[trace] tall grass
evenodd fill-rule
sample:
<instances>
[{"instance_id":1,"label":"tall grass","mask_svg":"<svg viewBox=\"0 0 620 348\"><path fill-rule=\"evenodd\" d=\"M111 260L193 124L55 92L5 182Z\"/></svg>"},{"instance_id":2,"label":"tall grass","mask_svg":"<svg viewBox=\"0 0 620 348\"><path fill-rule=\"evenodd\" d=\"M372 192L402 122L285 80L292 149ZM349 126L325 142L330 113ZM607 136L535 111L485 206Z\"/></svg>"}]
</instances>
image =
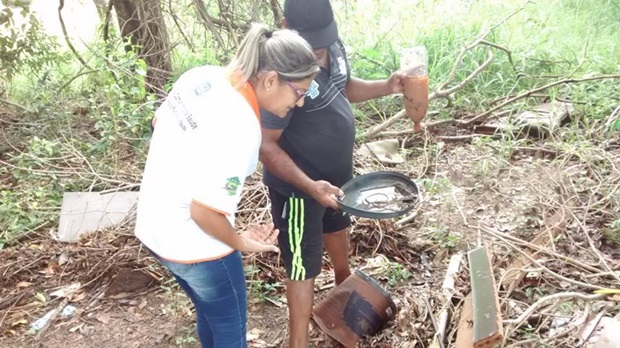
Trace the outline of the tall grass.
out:
<instances>
[{"instance_id":1,"label":"tall grass","mask_svg":"<svg viewBox=\"0 0 620 348\"><path fill-rule=\"evenodd\" d=\"M476 110L484 109L495 98L544 84L572 73L574 77L590 74L609 74L619 72L620 40L620 1L541 0L524 5L524 9L492 32L487 39L510 50L515 66L509 62L507 54L500 50L494 50L495 60L488 69L455 95L455 106ZM384 1L361 0L338 3L339 22L343 38L356 54L383 57L385 64L397 62L400 49L416 45L425 45L428 51L431 89L445 80L461 48L473 40L481 33L521 7L524 2L515 0L485 1L445 0L441 1ZM560 94L589 101L605 96L615 99L616 84L601 82L564 88ZM487 46L479 46L467 54L457 74L457 82L486 60ZM364 59L354 61L354 71L358 76L371 78L388 76L384 68L369 72ZM608 112L613 101L597 111L588 110L590 116L599 117ZM594 94L584 93L584 89L595 90Z\"/></svg>"}]
</instances>

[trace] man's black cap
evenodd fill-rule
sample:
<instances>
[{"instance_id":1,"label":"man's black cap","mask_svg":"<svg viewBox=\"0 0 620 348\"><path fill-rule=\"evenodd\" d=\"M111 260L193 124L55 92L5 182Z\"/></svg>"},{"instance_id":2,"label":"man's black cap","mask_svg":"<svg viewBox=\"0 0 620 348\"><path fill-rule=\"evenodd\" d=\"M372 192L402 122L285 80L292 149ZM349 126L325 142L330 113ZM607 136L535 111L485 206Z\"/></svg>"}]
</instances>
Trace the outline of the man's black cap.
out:
<instances>
[{"instance_id":1,"label":"man's black cap","mask_svg":"<svg viewBox=\"0 0 620 348\"><path fill-rule=\"evenodd\" d=\"M338 39L338 31L331 5L329 0L286 0L284 4L284 15L288 28L295 30L315 49L328 47Z\"/></svg>"}]
</instances>

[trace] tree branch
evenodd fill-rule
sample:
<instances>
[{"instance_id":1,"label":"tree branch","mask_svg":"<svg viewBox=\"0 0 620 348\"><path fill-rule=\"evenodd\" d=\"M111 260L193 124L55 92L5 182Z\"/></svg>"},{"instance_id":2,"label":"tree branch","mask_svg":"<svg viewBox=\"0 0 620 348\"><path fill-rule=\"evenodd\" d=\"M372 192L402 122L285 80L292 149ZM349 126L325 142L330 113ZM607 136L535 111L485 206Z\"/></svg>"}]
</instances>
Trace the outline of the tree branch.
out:
<instances>
[{"instance_id":1,"label":"tree branch","mask_svg":"<svg viewBox=\"0 0 620 348\"><path fill-rule=\"evenodd\" d=\"M557 81L550 83L546 85L529 90L514 97L508 99L502 103L466 121L457 121L457 123L467 126L477 122L481 121L490 115L495 111L505 106L518 100L529 96L536 93L561 84L570 83L577 83L596 80L609 79L620 79L620 75L601 75L578 79L570 78Z\"/></svg>"},{"instance_id":2,"label":"tree branch","mask_svg":"<svg viewBox=\"0 0 620 348\"><path fill-rule=\"evenodd\" d=\"M111 18L111 12L114 4L113 0L109 0L109 1L105 15L104 25L103 30L103 36L104 42L107 42L109 37L109 26Z\"/></svg>"},{"instance_id":3,"label":"tree branch","mask_svg":"<svg viewBox=\"0 0 620 348\"><path fill-rule=\"evenodd\" d=\"M168 1L169 14L172 18L172 19L180 33L183 38L192 52L195 53L193 44L191 42L186 35L182 27L179 23L179 19L172 7L172 1Z\"/></svg>"},{"instance_id":4,"label":"tree branch","mask_svg":"<svg viewBox=\"0 0 620 348\"><path fill-rule=\"evenodd\" d=\"M88 65L84 60L79 54L72 44L68 36L65 24L62 15L62 10L64 7L64 0L59 0L58 15L59 20L61 25L61 27L65 40L68 46L74 55L80 62L81 64L89 69L91 68Z\"/></svg>"},{"instance_id":5,"label":"tree branch","mask_svg":"<svg viewBox=\"0 0 620 348\"><path fill-rule=\"evenodd\" d=\"M27 112L32 112L31 110L26 107L16 103L4 99L0 99L0 103L12 106L20 109Z\"/></svg>"},{"instance_id":6,"label":"tree branch","mask_svg":"<svg viewBox=\"0 0 620 348\"><path fill-rule=\"evenodd\" d=\"M580 293L574 292L568 292L564 293L558 293L546 296L539 299L520 315L517 319L504 321L504 325L510 325L517 328L540 307L548 302L552 301L572 299L577 299L585 301L593 301L603 299L607 297L607 294L594 294L588 295Z\"/></svg>"},{"instance_id":7,"label":"tree branch","mask_svg":"<svg viewBox=\"0 0 620 348\"><path fill-rule=\"evenodd\" d=\"M194 0L194 4L199 15L203 21L207 29L211 32L215 39L222 48L226 46L220 34L216 31L215 25L218 25L220 27L225 26L222 20L212 17L208 13L204 4L203 0Z\"/></svg>"}]
</instances>

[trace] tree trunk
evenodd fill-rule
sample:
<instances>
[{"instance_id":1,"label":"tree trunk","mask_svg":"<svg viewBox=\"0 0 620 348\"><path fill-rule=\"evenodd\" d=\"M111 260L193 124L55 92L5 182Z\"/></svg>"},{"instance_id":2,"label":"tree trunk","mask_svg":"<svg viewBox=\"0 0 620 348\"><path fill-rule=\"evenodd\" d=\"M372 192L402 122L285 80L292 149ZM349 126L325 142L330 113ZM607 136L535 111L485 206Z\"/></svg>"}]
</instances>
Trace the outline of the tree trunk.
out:
<instances>
[{"instance_id":1,"label":"tree trunk","mask_svg":"<svg viewBox=\"0 0 620 348\"><path fill-rule=\"evenodd\" d=\"M134 46L139 44L140 40L140 17L138 13L138 8L134 2L139 0L110 0L113 4L117 17L119 26L123 39L128 40ZM126 49L131 50L132 46L127 46Z\"/></svg>"},{"instance_id":2,"label":"tree trunk","mask_svg":"<svg viewBox=\"0 0 620 348\"><path fill-rule=\"evenodd\" d=\"M103 22L105 19L108 6L107 2L104 0L93 0L93 2L97 10L100 20Z\"/></svg>"},{"instance_id":3,"label":"tree trunk","mask_svg":"<svg viewBox=\"0 0 620 348\"><path fill-rule=\"evenodd\" d=\"M275 28L279 28L282 26L283 12L278 0L270 0L270 8L272 12L274 20L274 26Z\"/></svg>"},{"instance_id":4,"label":"tree trunk","mask_svg":"<svg viewBox=\"0 0 620 348\"><path fill-rule=\"evenodd\" d=\"M163 98L166 94L164 88L171 74L172 68L170 56L170 47L168 35L162 9L160 4L160 0L140 0L139 12L142 24L141 31L141 45L140 56L144 58L148 63L147 82L155 91L159 98Z\"/></svg>"},{"instance_id":5,"label":"tree trunk","mask_svg":"<svg viewBox=\"0 0 620 348\"><path fill-rule=\"evenodd\" d=\"M160 0L111 0L116 11L123 38L130 40L132 46L136 49L138 56L146 61L148 66L146 79L147 87L157 95L160 99L164 98L166 94L164 88L172 71L169 42L167 31L161 7Z\"/></svg>"}]
</instances>

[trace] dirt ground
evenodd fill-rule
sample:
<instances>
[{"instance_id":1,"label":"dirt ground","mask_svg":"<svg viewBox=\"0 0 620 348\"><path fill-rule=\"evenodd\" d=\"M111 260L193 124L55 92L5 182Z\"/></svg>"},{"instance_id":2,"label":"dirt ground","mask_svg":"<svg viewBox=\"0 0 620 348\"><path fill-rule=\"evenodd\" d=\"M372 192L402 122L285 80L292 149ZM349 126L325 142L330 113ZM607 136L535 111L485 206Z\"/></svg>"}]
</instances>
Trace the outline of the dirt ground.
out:
<instances>
[{"instance_id":1,"label":"dirt ground","mask_svg":"<svg viewBox=\"0 0 620 348\"><path fill-rule=\"evenodd\" d=\"M496 258L496 278L500 280L514 250L485 234L481 226L527 240L544 227L548 217L562 205L561 190L565 177L578 168L567 168L542 154L525 151L506 155L501 148L478 143L457 146L440 142L428 147L411 148L406 165L383 165L376 160L357 156L359 171L398 170L417 178L422 194L413 220L399 227L390 220L383 221L356 219L351 234L351 258L354 268L363 268L389 291L399 309L395 319L379 334L362 342L361 347L427 347L434 334L430 315L436 315L443 304L439 292L450 257L461 250L468 250L480 244L486 244ZM13 245L7 245L0 255L0 347L197 347L191 305L166 274L141 252L127 225L124 230L106 231L87 237L76 245L62 245L49 238L49 231L40 231ZM246 257L246 263L255 265L260 271L248 275L250 292L248 338L251 347L286 347L287 315L282 283L283 273L276 260ZM63 301L52 296L52 292L78 281L83 286L70 302L78 310L71 318L58 317L40 339L27 332L30 324ZM571 232L577 226L567 225L555 248L588 264L596 264L597 260L584 240ZM619 246L598 240L604 258L612 268L620 269ZM456 307L469 290L467 266L463 266L456 280L457 290L452 302ZM326 261L326 270L316 283L317 301L326 295L333 280ZM337 343L313 326L311 347L337 347ZM539 275L535 280L538 287L559 289L557 282ZM528 306L524 298L504 313L513 317ZM565 270L567 275L576 274L556 260L548 260L547 267ZM254 283L262 286L263 294L251 289ZM452 323L448 339L454 340L455 328ZM613 284L613 279L602 277L601 283ZM504 307L512 298L502 298ZM265 291L265 284L274 285Z\"/></svg>"}]
</instances>

